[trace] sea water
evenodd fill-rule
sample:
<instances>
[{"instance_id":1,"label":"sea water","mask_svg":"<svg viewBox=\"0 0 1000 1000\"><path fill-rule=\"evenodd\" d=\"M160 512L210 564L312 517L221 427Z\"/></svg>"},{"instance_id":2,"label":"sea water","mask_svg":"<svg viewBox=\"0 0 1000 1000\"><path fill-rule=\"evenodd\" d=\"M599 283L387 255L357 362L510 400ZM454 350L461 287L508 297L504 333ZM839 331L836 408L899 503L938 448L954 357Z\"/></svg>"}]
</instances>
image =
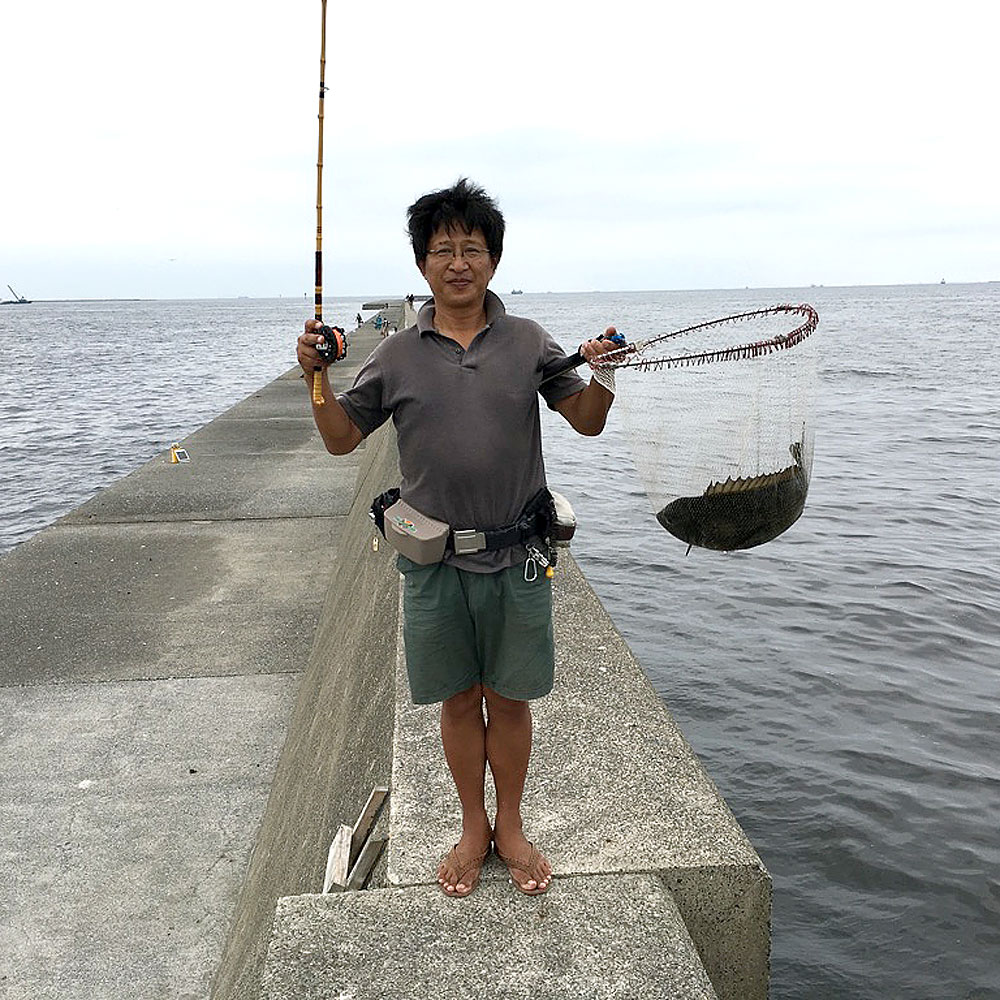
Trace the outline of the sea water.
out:
<instances>
[{"instance_id":1,"label":"sea water","mask_svg":"<svg viewBox=\"0 0 1000 1000\"><path fill-rule=\"evenodd\" d=\"M509 310L538 319L567 347L614 324L631 339L645 338L690 322L775 303L809 301L820 313L812 479L804 514L784 535L758 548L729 554L687 548L658 526L630 458L627 429L615 410L601 438L581 439L551 412L544 416L549 481L573 500L580 522L573 552L765 862L774 880L772 995L777 1000L1000 998L1000 284L969 285L520 295L506 299ZM294 364L294 340L311 309L304 300L39 303L0 307L0 552L10 549ZM328 318L349 328L362 300L328 301Z\"/></svg>"}]
</instances>

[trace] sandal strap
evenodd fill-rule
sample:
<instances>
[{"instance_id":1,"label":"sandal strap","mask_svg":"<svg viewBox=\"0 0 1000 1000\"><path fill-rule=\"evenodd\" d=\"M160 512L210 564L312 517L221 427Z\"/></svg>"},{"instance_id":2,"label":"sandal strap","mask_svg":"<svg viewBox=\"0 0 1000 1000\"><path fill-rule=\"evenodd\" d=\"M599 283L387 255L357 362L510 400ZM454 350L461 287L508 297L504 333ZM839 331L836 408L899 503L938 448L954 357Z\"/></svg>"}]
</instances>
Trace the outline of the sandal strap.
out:
<instances>
[{"instance_id":1,"label":"sandal strap","mask_svg":"<svg viewBox=\"0 0 1000 1000\"><path fill-rule=\"evenodd\" d=\"M539 851L531 844L531 853L527 859L508 857L497 851L498 857L507 867L530 873L541 856Z\"/></svg>"},{"instance_id":2,"label":"sandal strap","mask_svg":"<svg viewBox=\"0 0 1000 1000\"><path fill-rule=\"evenodd\" d=\"M466 859L457 851L457 843L445 858L443 863L448 863L454 857L454 866L459 873L459 882L465 874L472 870L482 867L490 853L490 847L481 854L470 859Z\"/></svg>"}]
</instances>

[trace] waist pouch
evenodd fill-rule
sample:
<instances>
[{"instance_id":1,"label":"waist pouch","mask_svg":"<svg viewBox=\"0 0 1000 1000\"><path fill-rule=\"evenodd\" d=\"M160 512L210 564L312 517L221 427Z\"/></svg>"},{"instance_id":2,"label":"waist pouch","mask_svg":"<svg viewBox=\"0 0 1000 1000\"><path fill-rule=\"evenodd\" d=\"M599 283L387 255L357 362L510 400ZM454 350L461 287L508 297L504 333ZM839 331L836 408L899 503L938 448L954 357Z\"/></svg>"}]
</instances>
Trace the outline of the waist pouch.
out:
<instances>
[{"instance_id":1,"label":"waist pouch","mask_svg":"<svg viewBox=\"0 0 1000 1000\"><path fill-rule=\"evenodd\" d=\"M441 561L449 551L459 555L498 550L525 543L534 537L549 545L556 516L552 494L543 486L528 503L516 521L509 525L485 529L455 529L416 510L400 498L400 489L394 488L376 497L372 503L370 515L386 540L399 552L416 563L423 565Z\"/></svg>"}]
</instances>

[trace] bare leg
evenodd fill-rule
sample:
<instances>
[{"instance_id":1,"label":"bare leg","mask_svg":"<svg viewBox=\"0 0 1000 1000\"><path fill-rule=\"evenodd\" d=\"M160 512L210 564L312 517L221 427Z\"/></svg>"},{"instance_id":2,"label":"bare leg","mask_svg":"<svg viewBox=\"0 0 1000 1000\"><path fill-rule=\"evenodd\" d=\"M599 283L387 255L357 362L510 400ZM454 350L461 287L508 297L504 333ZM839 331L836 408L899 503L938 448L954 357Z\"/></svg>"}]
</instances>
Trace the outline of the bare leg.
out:
<instances>
[{"instance_id":1,"label":"bare leg","mask_svg":"<svg viewBox=\"0 0 1000 1000\"><path fill-rule=\"evenodd\" d=\"M532 858L532 847L525 837L522 828L521 803L531 750L532 734L532 720L529 702L506 699L490 689L484 688L488 717L485 735L485 753L493 776L497 798L497 811L494 826L494 838L498 854L527 861ZM523 891L546 890L553 870L539 854L527 868L511 868L511 874Z\"/></svg>"},{"instance_id":2,"label":"bare leg","mask_svg":"<svg viewBox=\"0 0 1000 1000\"><path fill-rule=\"evenodd\" d=\"M444 701L441 712L441 733L445 756L457 790L462 809L463 832L454 852L442 861L438 871L438 881L448 895L465 895L474 888L479 869L465 874L465 881L459 881L462 873L455 855L467 860L477 857L489 849L492 833L484 802L484 790L486 759L486 728L483 712L483 691L479 684Z\"/></svg>"}]
</instances>

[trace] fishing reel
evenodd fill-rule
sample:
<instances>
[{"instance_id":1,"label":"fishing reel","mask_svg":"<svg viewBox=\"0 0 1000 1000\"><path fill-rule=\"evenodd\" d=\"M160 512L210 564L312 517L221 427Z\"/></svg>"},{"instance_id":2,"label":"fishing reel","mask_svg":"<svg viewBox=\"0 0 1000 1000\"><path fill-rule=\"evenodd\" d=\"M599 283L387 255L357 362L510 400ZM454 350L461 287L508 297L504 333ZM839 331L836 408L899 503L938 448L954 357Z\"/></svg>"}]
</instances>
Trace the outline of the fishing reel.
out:
<instances>
[{"instance_id":1,"label":"fishing reel","mask_svg":"<svg viewBox=\"0 0 1000 1000\"><path fill-rule=\"evenodd\" d=\"M333 364L342 360L347 356L349 344L344 329L334 326L323 325L315 332L324 338L324 343L315 345L315 350L323 361Z\"/></svg>"}]
</instances>

